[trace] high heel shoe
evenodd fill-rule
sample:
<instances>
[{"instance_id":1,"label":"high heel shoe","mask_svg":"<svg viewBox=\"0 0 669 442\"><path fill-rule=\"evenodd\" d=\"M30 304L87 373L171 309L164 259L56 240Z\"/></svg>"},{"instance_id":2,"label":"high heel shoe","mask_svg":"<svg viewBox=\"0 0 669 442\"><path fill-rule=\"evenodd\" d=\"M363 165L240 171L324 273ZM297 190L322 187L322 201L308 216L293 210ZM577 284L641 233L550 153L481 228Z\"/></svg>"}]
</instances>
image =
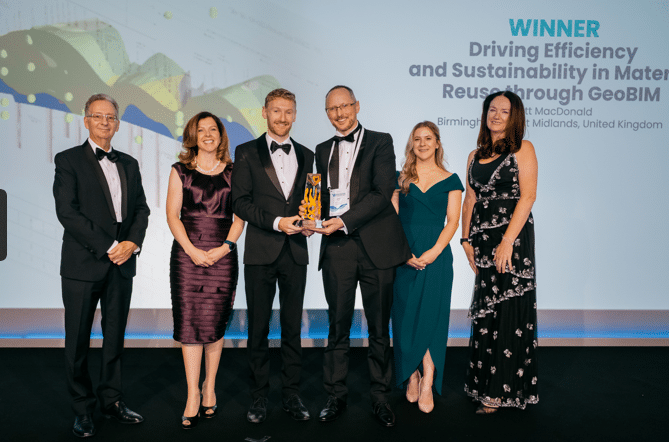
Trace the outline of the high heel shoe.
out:
<instances>
[{"instance_id":1,"label":"high heel shoe","mask_svg":"<svg viewBox=\"0 0 669 442\"><path fill-rule=\"evenodd\" d=\"M422 386L422 382L427 378L423 377L419 383L419 390L418 407L422 412L426 413L430 413L434 408L434 404L432 392L432 387L424 393Z\"/></svg>"},{"instance_id":2,"label":"high heel shoe","mask_svg":"<svg viewBox=\"0 0 669 442\"><path fill-rule=\"evenodd\" d=\"M200 408L200 416L207 419L215 417L217 413L217 405L215 405L210 407L202 406Z\"/></svg>"},{"instance_id":3,"label":"high heel shoe","mask_svg":"<svg viewBox=\"0 0 669 442\"><path fill-rule=\"evenodd\" d=\"M184 415L182 415L181 420L182 429L186 430L193 429L197 424L199 420L199 414L200 416L199 412L198 415L192 417L188 417Z\"/></svg>"},{"instance_id":4,"label":"high heel shoe","mask_svg":"<svg viewBox=\"0 0 669 442\"><path fill-rule=\"evenodd\" d=\"M208 407L202 405L203 401L203 395L201 395L200 398L200 416L207 419L215 417L217 413L217 403L213 406ZM212 411L209 414L208 411Z\"/></svg>"},{"instance_id":5,"label":"high heel shoe","mask_svg":"<svg viewBox=\"0 0 669 442\"><path fill-rule=\"evenodd\" d=\"M497 407L490 407L482 404L476 409L475 414L480 415L486 415L495 413L500 409Z\"/></svg>"},{"instance_id":6,"label":"high heel shoe","mask_svg":"<svg viewBox=\"0 0 669 442\"><path fill-rule=\"evenodd\" d=\"M191 417L186 416L185 414L181 416L181 421L182 429L187 430L194 428L198 423L200 415L200 412L202 397L200 394L200 407L198 407L198 411L196 415Z\"/></svg>"},{"instance_id":7,"label":"high heel shoe","mask_svg":"<svg viewBox=\"0 0 669 442\"><path fill-rule=\"evenodd\" d=\"M418 385L415 386L418 388L411 388L412 384L410 380L407 386L406 393L406 397L408 401L408 402L413 403L417 402L419 398L421 376L420 373L417 374L418 378ZM411 375L413 377L415 373Z\"/></svg>"}]
</instances>

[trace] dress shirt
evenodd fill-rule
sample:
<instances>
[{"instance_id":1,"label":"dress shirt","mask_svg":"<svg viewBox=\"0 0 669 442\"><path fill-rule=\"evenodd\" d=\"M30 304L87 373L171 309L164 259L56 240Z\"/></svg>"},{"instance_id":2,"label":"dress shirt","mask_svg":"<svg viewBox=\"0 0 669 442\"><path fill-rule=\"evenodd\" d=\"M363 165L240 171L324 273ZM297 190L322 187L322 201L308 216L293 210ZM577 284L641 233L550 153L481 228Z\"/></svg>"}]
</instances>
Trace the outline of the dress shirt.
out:
<instances>
[{"instance_id":1,"label":"dress shirt","mask_svg":"<svg viewBox=\"0 0 669 442\"><path fill-rule=\"evenodd\" d=\"M120 178L116 164L112 162L105 156L99 163L105 176L110 192L117 222L122 222L122 191L120 182ZM94 154L97 148L103 149L89 138L88 141L92 149ZM110 153L113 148L110 147Z\"/></svg>"},{"instance_id":2,"label":"dress shirt","mask_svg":"<svg viewBox=\"0 0 669 442\"><path fill-rule=\"evenodd\" d=\"M119 173L116 164L112 162L105 156L99 163L105 176L110 192L117 222L122 222L122 192ZM88 141L92 149L94 154L97 148L103 149L98 145L89 137ZM118 241L115 240L106 253L110 253L118 244ZM141 250L138 246L133 253L137 253ZM114 148L110 147L110 152Z\"/></svg>"},{"instance_id":3,"label":"dress shirt","mask_svg":"<svg viewBox=\"0 0 669 442\"><path fill-rule=\"evenodd\" d=\"M298 167L297 157L295 151L295 147L292 143L289 137L282 142L274 139L267 132L266 137L267 147L275 170L278 178L285 198L288 199L294 184ZM278 144L291 144L290 152L287 155L282 149L278 149L273 153L270 151L272 140ZM276 217L273 223L273 227L275 231L280 231L278 225L282 217Z\"/></svg>"},{"instance_id":4,"label":"dress shirt","mask_svg":"<svg viewBox=\"0 0 669 442\"><path fill-rule=\"evenodd\" d=\"M349 210L350 208L350 180L355 163L360 150L360 146L364 132L364 128L361 127L359 131L355 133L353 142L345 141L339 142L339 185L340 189L347 189L349 192ZM340 136L343 137L345 135L336 130L336 136ZM347 226L344 223L343 231L348 234ZM333 146L330 152L330 162L334 146L335 140L333 142Z\"/></svg>"},{"instance_id":5,"label":"dress shirt","mask_svg":"<svg viewBox=\"0 0 669 442\"><path fill-rule=\"evenodd\" d=\"M359 142L363 136L364 128L361 128L358 132L354 134L354 141L352 142L342 140L339 144L339 187L343 189L350 187L351 170L352 171L360 149L359 146ZM337 131L336 136L343 136L345 135ZM333 148L330 153L330 160L334 147L335 140L333 141Z\"/></svg>"}]
</instances>

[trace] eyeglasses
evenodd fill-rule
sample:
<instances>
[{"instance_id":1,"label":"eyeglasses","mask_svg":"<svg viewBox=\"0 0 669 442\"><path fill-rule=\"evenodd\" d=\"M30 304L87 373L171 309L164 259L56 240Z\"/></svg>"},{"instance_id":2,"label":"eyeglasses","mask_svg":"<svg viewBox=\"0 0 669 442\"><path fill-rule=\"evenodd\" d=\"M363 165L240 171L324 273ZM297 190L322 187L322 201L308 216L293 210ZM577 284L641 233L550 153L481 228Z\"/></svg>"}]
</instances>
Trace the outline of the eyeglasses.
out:
<instances>
[{"instance_id":1,"label":"eyeglasses","mask_svg":"<svg viewBox=\"0 0 669 442\"><path fill-rule=\"evenodd\" d=\"M335 113L339 110L340 111L345 111L351 106L355 105L357 103L355 102L351 103L348 103L337 106L330 107L325 109L327 113Z\"/></svg>"},{"instance_id":2,"label":"eyeglasses","mask_svg":"<svg viewBox=\"0 0 669 442\"><path fill-rule=\"evenodd\" d=\"M103 119L109 122L114 123L118 121L119 120L117 116L113 115L101 114L98 113L94 114L86 115L86 117L91 118L96 122L101 122L104 120Z\"/></svg>"}]
</instances>

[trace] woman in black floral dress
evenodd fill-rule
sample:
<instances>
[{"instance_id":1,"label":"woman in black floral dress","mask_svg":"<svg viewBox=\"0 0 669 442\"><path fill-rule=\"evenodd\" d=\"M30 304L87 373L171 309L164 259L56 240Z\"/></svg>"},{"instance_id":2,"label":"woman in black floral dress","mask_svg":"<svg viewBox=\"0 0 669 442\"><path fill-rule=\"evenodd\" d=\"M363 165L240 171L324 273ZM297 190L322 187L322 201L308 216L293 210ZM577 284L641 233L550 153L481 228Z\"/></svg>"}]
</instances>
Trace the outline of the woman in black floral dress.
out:
<instances>
[{"instance_id":1,"label":"woman in black floral dress","mask_svg":"<svg viewBox=\"0 0 669 442\"><path fill-rule=\"evenodd\" d=\"M495 413L500 407L516 407L521 409L538 402L537 385L537 320L534 238L534 222L531 211L536 196L537 176L537 160L532 143L523 139L525 128L525 112L521 99L510 91L501 91L487 97L484 102L477 148L469 155L466 193L463 206L461 243L476 277L469 316L472 320L470 344L470 358L465 387L466 393L480 403L477 414Z\"/></svg>"}]
</instances>

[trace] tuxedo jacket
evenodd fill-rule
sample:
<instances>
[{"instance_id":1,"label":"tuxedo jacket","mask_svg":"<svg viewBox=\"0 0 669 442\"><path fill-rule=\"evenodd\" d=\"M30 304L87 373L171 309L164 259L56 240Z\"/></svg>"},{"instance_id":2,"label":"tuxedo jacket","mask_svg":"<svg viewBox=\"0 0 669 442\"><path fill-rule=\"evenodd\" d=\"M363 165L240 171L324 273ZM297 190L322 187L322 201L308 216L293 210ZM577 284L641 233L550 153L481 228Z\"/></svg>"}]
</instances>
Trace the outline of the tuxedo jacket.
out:
<instances>
[{"instance_id":1,"label":"tuxedo jacket","mask_svg":"<svg viewBox=\"0 0 669 442\"><path fill-rule=\"evenodd\" d=\"M389 134L372 131L365 129L350 180L350 209L340 217L346 226L349 235L358 235L366 252L374 265L381 270L397 266L411 258L411 252L405 235L391 199L396 186L395 163L395 156L392 138ZM324 218L328 218L330 204L328 166L330 155L333 145L333 138L316 146L316 164L317 172L322 174L324 185L322 196L322 207ZM321 245L319 264L320 270L329 238L323 234Z\"/></svg>"},{"instance_id":2,"label":"tuxedo jacket","mask_svg":"<svg viewBox=\"0 0 669 442\"><path fill-rule=\"evenodd\" d=\"M236 148L234 165L232 175L232 200L233 212L248 223L246 234L244 256L244 265L267 265L273 263L278 257L286 240L286 233L273 230L273 224L276 217L290 217L298 214L300 203L303 198L307 173L312 173L314 156L313 152L291 139L294 147L298 165L293 187L288 198L285 197L270 156L265 133L257 139L243 144ZM306 238L302 233L288 236L291 253L296 263L302 265L308 265L308 254Z\"/></svg>"},{"instance_id":3,"label":"tuxedo jacket","mask_svg":"<svg viewBox=\"0 0 669 442\"><path fill-rule=\"evenodd\" d=\"M57 217L64 228L60 275L67 278L84 281L100 281L105 277L112 264L106 253L116 239L119 243L128 239L141 248L148 224L149 210L142 185L138 163L134 158L117 150L119 157L115 164L118 169L122 193L122 222L118 226L108 184L100 164L87 140L83 145L68 149L55 156L55 178L53 188ZM136 253L119 268L125 278L132 278L136 272Z\"/></svg>"}]
</instances>

